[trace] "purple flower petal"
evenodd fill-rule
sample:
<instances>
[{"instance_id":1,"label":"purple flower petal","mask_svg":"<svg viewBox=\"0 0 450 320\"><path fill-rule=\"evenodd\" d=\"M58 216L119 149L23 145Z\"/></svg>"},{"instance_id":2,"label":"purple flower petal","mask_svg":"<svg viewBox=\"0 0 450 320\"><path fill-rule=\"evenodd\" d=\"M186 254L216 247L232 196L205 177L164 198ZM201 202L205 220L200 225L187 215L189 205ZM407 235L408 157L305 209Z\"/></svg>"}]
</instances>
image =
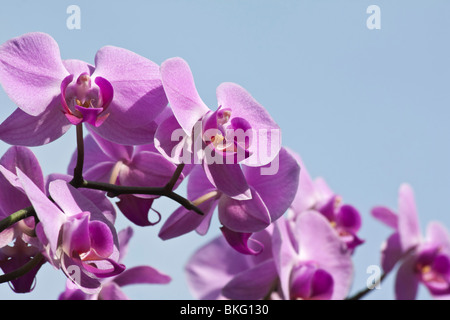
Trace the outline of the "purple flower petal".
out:
<instances>
[{"instance_id":1,"label":"purple flower petal","mask_svg":"<svg viewBox=\"0 0 450 320\"><path fill-rule=\"evenodd\" d=\"M290 295L290 279L291 271L295 264L298 258L298 252L292 245L289 234L288 225L289 222L282 217L276 221L273 234L273 240L272 249L274 260L279 276L280 281L281 291L285 299L289 299Z\"/></svg>"},{"instance_id":2,"label":"purple flower petal","mask_svg":"<svg viewBox=\"0 0 450 320\"><path fill-rule=\"evenodd\" d=\"M113 253L114 247L113 236L109 227L105 223L98 221L91 221L89 224L89 232L90 236L91 248L94 252L96 257L100 258L105 258L109 257ZM85 259L89 259L91 255L88 255Z\"/></svg>"},{"instance_id":3,"label":"purple flower petal","mask_svg":"<svg viewBox=\"0 0 450 320\"><path fill-rule=\"evenodd\" d=\"M188 210L183 207L179 207L176 211L172 213L162 226L158 235L161 239L166 240L177 237L192 231L199 227L199 226L203 221L205 219L210 219L210 215L213 213L215 208L217 204L217 200L213 198L202 203L197 206L204 214L203 216L196 213L192 211Z\"/></svg>"},{"instance_id":4,"label":"purple flower petal","mask_svg":"<svg viewBox=\"0 0 450 320\"><path fill-rule=\"evenodd\" d=\"M399 191L398 216L398 228L403 251L406 251L411 248L417 245L421 242L421 237L420 226L412 188L406 184L402 184Z\"/></svg>"},{"instance_id":5,"label":"purple flower petal","mask_svg":"<svg viewBox=\"0 0 450 320\"><path fill-rule=\"evenodd\" d=\"M278 274L273 260L268 260L238 274L223 288L222 293L227 298L238 300L255 300L263 298L270 293Z\"/></svg>"},{"instance_id":6,"label":"purple flower petal","mask_svg":"<svg viewBox=\"0 0 450 320\"><path fill-rule=\"evenodd\" d=\"M95 71L93 75L94 78L100 76L108 80L114 88L114 98L109 107L110 117L108 121L114 116L115 123L119 121L127 124L130 129L144 126L149 124L167 106L167 99L161 83L158 65L148 59L126 49L110 46L105 46L98 51L95 58Z\"/></svg>"},{"instance_id":7,"label":"purple flower petal","mask_svg":"<svg viewBox=\"0 0 450 320\"><path fill-rule=\"evenodd\" d=\"M95 132L107 140L120 144L127 145L138 145L152 143L154 140L154 135L157 128L157 124L153 122L137 127L131 126L130 122L124 121L118 114L113 111L113 106L111 105L108 110L109 114L107 121L103 122L101 126L97 127L88 124L89 129ZM141 116L143 118L147 118L142 116Z\"/></svg>"},{"instance_id":8,"label":"purple flower petal","mask_svg":"<svg viewBox=\"0 0 450 320\"><path fill-rule=\"evenodd\" d=\"M264 108L242 87L233 83L223 83L217 87L216 93L219 106L231 109L231 113L232 118L242 118L249 122L251 128L255 130L258 138L258 143L253 144L250 148L253 154L244 162L246 165L259 166L264 165L272 161L277 155L281 147L281 136L279 127ZM257 140L253 139L255 143Z\"/></svg>"},{"instance_id":9,"label":"purple flower petal","mask_svg":"<svg viewBox=\"0 0 450 320\"><path fill-rule=\"evenodd\" d=\"M101 282L96 278L92 276L92 273L87 273L82 262L78 259L74 259L65 254L61 257L61 268L67 277L72 282L70 283L74 285L85 293L90 295L99 293L101 289Z\"/></svg>"},{"instance_id":10,"label":"purple flower petal","mask_svg":"<svg viewBox=\"0 0 450 320\"><path fill-rule=\"evenodd\" d=\"M171 115L160 124L155 134L155 146L160 153L166 158L175 163L181 163L192 164L194 163L190 148L187 140L190 138L180 126L174 115Z\"/></svg>"},{"instance_id":11,"label":"purple flower petal","mask_svg":"<svg viewBox=\"0 0 450 320\"><path fill-rule=\"evenodd\" d=\"M390 272L401 258L403 253L400 242L399 234L396 232L389 237L383 245L381 252L381 262L384 273Z\"/></svg>"},{"instance_id":12,"label":"purple flower petal","mask_svg":"<svg viewBox=\"0 0 450 320\"><path fill-rule=\"evenodd\" d=\"M398 218L397 214L396 214L388 208L379 206L372 209L371 213L373 217L380 221L386 225L396 230L398 229Z\"/></svg>"},{"instance_id":13,"label":"purple flower petal","mask_svg":"<svg viewBox=\"0 0 450 320\"><path fill-rule=\"evenodd\" d=\"M297 222L296 231L299 236L299 242L300 246L299 250L302 260L310 260L314 261L318 264L319 268L324 270L330 274L333 278L334 283L333 300L340 300L345 298L349 291L353 279L353 266L350 252L344 251L344 244L326 218L318 212L314 211L306 211L299 216Z\"/></svg>"},{"instance_id":14,"label":"purple flower petal","mask_svg":"<svg viewBox=\"0 0 450 320\"><path fill-rule=\"evenodd\" d=\"M300 168L296 160L286 149L282 148L276 161L278 161L279 169L271 175L264 175L261 167L251 167L243 166L244 174L247 181L259 194L267 207L272 221L274 221L284 214L291 204L295 197L297 192L299 182ZM275 184L277 187L273 188Z\"/></svg>"},{"instance_id":15,"label":"purple flower petal","mask_svg":"<svg viewBox=\"0 0 450 320\"><path fill-rule=\"evenodd\" d=\"M224 196L221 197L219 201L219 219L224 226L236 232L242 232L246 233L257 232L263 230L272 222L267 208L258 193L252 189L252 198L249 200L237 200Z\"/></svg>"},{"instance_id":16,"label":"purple flower petal","mask_svg":"<svg viewBox=\"0 0 450 320\"><path fill-rule=\"evenodd\" d=\"M17 175L28 197L34 208L39 219L42 224L44 232L50 246L51 254L55 256L59 241L59 234L62 226L66 219L64 213L52 202L48 198L27 176L18 169L17 170Z\"/></svg>"},{"instance_id":17,"label":"purple flower petal","mask_svg":"<svg viewBox=\"0 0 450 320\"><path fill-rule=\"evenodd\" d=\"M221 235L202 247L190 258L186 265L187 280L191 293L198 299L206 299L208 300L222 298L221 293L221 289L238 273L249 268L249 260L243 255L239 253L230 247L224 238Z\"/></svg>"},{"instance_id":18,"label":"purple flower petal","mask_svg":"<svg viewBox=\"0 0 450 320\"><path fill-rule=\"evenodd\" d=\"M27 148L18 146L14 146L9 148L1 158L0 161L1 168L0 181L0 190L3 190L0 194L0 203L2 211L5 215L7 215L29 206L30 203L23 191L22 187L16 176L16 168L18 168L33 181L40 190L44 190L44 183L42 171L38 161L32 151Z\"/></svg>"},{"instance_id":19,"label":"purple flower petal","mask_svg":"<svg viewBox=\"0 0 450 320\"><path fill-rule=\"evenodd\" d=\"M78 254L87 253L91 247L91 243L89 233L89 213L84 212L75 215L69 218L67 222L63 226L63 240L62 245L67 255L71 256L74 251Z\"/></svg>"},{"instance_id":20,"label":"purple flower petal","mask_svg":"<svg viewBox=\"0 0 450 320\"><path fill-rule=\"evenodd\" d=\"M230 197L237 200L246 200L251 199L251 192L243 172L239 164L219 164L215 163L207 164L205 161L203 167L208 178L212 184L216 186L217 189L225 194Z\"/></svg>"},{"instance_id":21,"label":"purple flower petal","mask_svg":"<svg viewBox=\"0 0 450 320\"><path fill-rule=\"evenodd\" d=\"M237 251L243 254L250 255L257 255L261 253L264 248L263 244L255 240L250 238L252 235L252 233L245 233L235 232L225 227L220 227L222 233L227 241L230 245L232 247ZM252 249L249 245L249 243L252 243L258 247L257 249Z\"/></svg>"},{"instance_id":22,"label":"purple flower petal","mask_svg":"<svg viewBox=\"0 0 450 320\"><path fill-rule=\"evenodd\" d=\"M120 185L151 187L163 187L169 182L176 169L176 165L159 154L146 151L144 151L134 155L132 162L122 167L119 174ZM175 185L175 188L181 183L184 177L182 174Z\"/></svg>"},{"instance_id":23,"label":"purple flower petal","mask_svg":"<svg viewBox=\"0 0 450 320\"><path fill-rule=\"evenodd\" d=\"M191 135L194 125L210 110L204 103L198 94L195 85L192 73L187 63L183 59L176 57L164 61L161 66L161 79L169 102L177 120L186 133L186 134Z\"/></svg>"},{"instance_id":24,"label":"purple flower petal","mask_svg":"<svg viewBox=\"0 0 450 320\"><path fill-rule=\"evenodd\" d=\"M300 167L300 171L299 184L296 195L293 201L291 206L295 213L299 213L312 208L316 201L315 195L314 184L304 164L302 158L298 154L287 148L285 148L296 160Z\"/></svg>"},{"instance_id":25,"label":"purple flower petal","mask_svg":"<svg viewBox=\"0 0 450 320\"><path fill-rule=\"evenodd\" d=\"M171 281L171 277L161 272L156 269L149 266L138 266L126 270L115 278L113 281L121 287L128 285L137 284L166 284Z\"/></svg>"},{"instance_id":26,"label":"purple flower petal","mask_svg":"<svg viewBox=\"0 0 450 320\"><path fill-rule=\"evenodd\" d=\"M62 62L58 45L53 38L46 34L37 32L28 34L9 40L0 46L0 82L8 95L18 107L31 116L36 116L41 114L49 108L55 97L59 95L59 87L61 82L68 74Z\"/></svg>"},{"instance_id":27,"label":"purple flower petal","mask_svg":"<svg viewBox=\"0 0 450 320\"><path fill-rule=\"evenodd\" d=\"M437 245L441 248L441 251L447 254L450 254L450 236L447 230L444 225L443 225L439 222L438 222L433 221L428 224L426 232L426 237L428 242Z\"/></svg>"},{"instance_id":28,"label":"purple flower petal","mask_svg":"<svg viewBox=\"0 0 450 320\"><path fill-rule=\"evenodd\" d=\"M94 132L89 133L95 141L98 148L96 153L95 156L102 156L98 154L96 154L102 152L109 157L110 160L121 161L131 161L133 154L133 146L127 146L111 142L103 138Z\"/></svg>"},{"instance_id":29,"label":"purple flower petal","mask_svg":"<svg viewBox=\"0 0 450 320\"><path fill-rule=\"evenodd\" d=\"M110 282L102 286L102 289L98 295L98 299L101 300L130 300L117 284L113 282Z\"/></svg>"},{"instance_id":30,"label":"purple flower petal","mask_svg":"<svg viewBox=\"0 0 450 320\"><path fill-rule=\"evenodd\" d=\"M403 262L397 271L395 283L395 296L397 300L414 300L417 294L419 279L415 269L416 263L414 255L410 255L402 261Z\"/></svg>"},{"instance_id":31,"label":"purple flower petal","mask_svg":"<svg viewBox=\"0 0 450 320\"><path fill-rule=\"evenodd\" d=\"M69 74L78 75L85 73L89 74L87 75L92 75L95 69L95 67L81 60L73 59L66 59L68 60L63 60L63 64Z\"/></svg>"},{"instance_id":32,"label":"purple flower petal","mask_svg":"<svg viewBox=\"0 0 450 320\"><path fill-rule=\"evenodd\" d=\"M139 226L149 226L157 224L161 218L159 215L157 221L151 222L148 217L150 209L151 209L154 199L149 199L139 198L135 196L131 195L120 195L119 198L120 200L116 203L118 207L128 220Z\"/></svg>"},{"instance_id":33,"label":"purple flower petal","mask_svg":"<svg viewBox=\"0 0 450 320\"><path fill-rule=\"evenodd\" d=\"M361 225L361 218L359 213L353 206L349 205L343 205L340 209L336 216L336 222L338 226L342 228L346 231L350 233L355 233L360 229Z\"/></svg>"},{"instance_id":34,"label":"purple flower petal","mask_svg":"<svg viewBox=\"0 0 450 320\"><path fill-rule=\"evenodd\" d=\"M59 96L50 102L50 107L37 116L32 116L17 108L9 117L0 124L0 139L9 144L15 145L32 146L40 146L51 142L57 139L67 132L72 125L66 118L61 109L56 106L61 104L59 102Z\"/></svg>"}]
</instances>

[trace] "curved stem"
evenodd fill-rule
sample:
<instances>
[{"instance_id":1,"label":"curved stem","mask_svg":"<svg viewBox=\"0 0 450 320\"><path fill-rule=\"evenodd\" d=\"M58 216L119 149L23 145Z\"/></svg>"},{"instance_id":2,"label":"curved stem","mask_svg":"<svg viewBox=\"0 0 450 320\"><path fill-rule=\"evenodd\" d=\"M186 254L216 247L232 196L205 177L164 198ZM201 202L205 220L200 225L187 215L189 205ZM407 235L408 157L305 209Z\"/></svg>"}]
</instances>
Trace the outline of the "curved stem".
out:
<instances>
[{"instance_id":1,"label":"curved stem","mask_svg":"<svg viewBox=\"0 0 450 320\"><path fill-rule=\"evenodd\" d=\"M371 287L367 287L367 288L360 291L354 295L350 297L349 297L345 300L359 300L369 293L370 292L378 285L384 280L387 275L387 273L383 273L376 283Z\"/></svg>"},{"instance_id":2,"label":"curved stem","mask_svg":"<svg viewBox=\"0 0 450 320\"><path fill-rule=\"evenodd\" d=\"M106 183L91 181L84 180L79 187L83 188L99 190L105 191L109 193L109 196L115 196L123 194L141 194L163 196L167 197L177 202L183 206L187 209L196 212L197 214L204 215L204 213L196 206L192 202L176 193L171 190L169 190L165 187L136 187L115 185Z\"/></svg>"},{"instance_id":3,"label":"curved stem","mask_svg":"<svg viewBox=\"0 0 450 320\"><path fill-rule=\"evenodd\" d=\"M35 216L35 212L33 206L28 207L20 210L13 213L0 221L0 232L2 232L3 231L17 222L31 216Z\"/></svg>"},{"instance_id":4,"label":"curved stem","mask_svg":"<svg viewBox=\"0 0 450 320\"><path fill-rule=\"evenodd\" d=\"M70 183L72 186L77 187L83 182L83 177L84 155L84 145L83 128L83 124L81 123L77 125L76 126L77 148L77 162L74 171L73 179Z\"/></svg>"},{"instance_id":5,"label":"curved stem","mask_svg":"<svg viewBox=\"0 0 450 320\"><path fill-rule=\"evenodd\" d=\"M0 283L3 283L11 281L16 279L24 275L30 271L40 263L43 261L44 257L41 253L39 253L34 256L34 258L19 268L9 273L4 274L0 276Z\"/></svg>"},{"instance_id":6,"label":"curved stem","mask_svg":"<svg viewBox=\"0 0 450 320\"><path fill-rule=\"evenodd\" d=\"M170 180L165 187L168 190L172 191L185 166L185 165L186 164L182 163L178 165L173 175Z\"/></svg>"}]
</instances>

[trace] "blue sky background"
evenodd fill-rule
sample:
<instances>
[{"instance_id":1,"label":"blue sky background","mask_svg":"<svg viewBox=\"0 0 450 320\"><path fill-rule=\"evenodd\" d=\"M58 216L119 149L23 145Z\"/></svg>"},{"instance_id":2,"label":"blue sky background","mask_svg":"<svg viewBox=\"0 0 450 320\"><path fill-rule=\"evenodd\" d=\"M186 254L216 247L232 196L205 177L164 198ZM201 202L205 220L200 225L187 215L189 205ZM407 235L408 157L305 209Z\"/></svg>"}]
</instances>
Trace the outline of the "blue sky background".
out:
<instances>
[{"instance_id":1,"label":"blue sky background","mask_svg":"<svg viewBox=\"0 0 450 320\"><path fill-rule=\"evenodd\" d=\"M216 106L215 88L222 82L229 81L242 85L269 111L282 129L283 143L301 155L311 175L324 177L333 190L359 209L364 219L360 235L367 242L354 253L355 277L352 293L366 286L367 266L379 264L379 247L390 231L369 216L370 209L376 205L385 205L396 209L398 188L402 182L409 182L414 189L423 231L430 220L439 220L450 229L450 149L450 90L449 1L349 1L251 0L79 1L2 1L0 12L0 43L27 32L38 31L49 33L59 43L63 59L76 58L92 63L97 50L105 45L120 46L136 52L158 63L175 56L183 57L191 66L200 96L212 107ZM183 271L184 264L193 252L219 233L219 223L215 220L209 233L205 238L194 234L163 242L156 236L160 226L141 228L137 226L125 264L129 266L148 264L173 277L171 285L137 285L124 289L129 297L135 299L192 299L185 282ZM32 149L40 161L45 173L64 172L75 146L75 130L71 129L66 135L52 144ZM64 287L64 276L47 264L38 274L36 288L31 294L14 295L7 285L0 285L0 299L55 299ZM73 3L81 7L81 30L70 30L66 27L67 7ZM370 30L366 27L367 7L373 3L381 7L381 30ZM368 295L367 299L391 299L393 295L393 275L389 275L379 290ZM5 119L16 107L0 89L0 120ZM155 206L165 218L178 206L172 202L162 198ZM118 228L130 225L124 218L119 217ZM429 294L421 287L419 298L428 300ZM10 146L0 142L0 154Z\"/></svg>"}]
</instances>

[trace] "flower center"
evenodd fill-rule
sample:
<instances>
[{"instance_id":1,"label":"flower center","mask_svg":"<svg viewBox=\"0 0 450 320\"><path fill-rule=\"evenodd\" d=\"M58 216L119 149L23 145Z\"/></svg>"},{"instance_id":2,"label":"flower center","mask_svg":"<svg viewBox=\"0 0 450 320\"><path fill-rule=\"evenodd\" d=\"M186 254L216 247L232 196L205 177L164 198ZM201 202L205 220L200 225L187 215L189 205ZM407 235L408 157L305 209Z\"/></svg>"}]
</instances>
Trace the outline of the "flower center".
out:
<instances>
[{"instance_id":1,"label":"flower center","mask_svg":"<svg viewBox=\"0 0 450 320\"><path fill-rule=\"evenodd\" d=\"M63 111L68 119L72 124L76 125L82 122L87 122L97 127L110 115L104 112L112 100L113 96L113 89L111 84L105 79L97 76L92 83L92 79L90 75L86 73L83 73L78 76L77 80L73 83L74 75L67 76L61 83L61 102L63 107Z\"/></svg>"}]
</instances>

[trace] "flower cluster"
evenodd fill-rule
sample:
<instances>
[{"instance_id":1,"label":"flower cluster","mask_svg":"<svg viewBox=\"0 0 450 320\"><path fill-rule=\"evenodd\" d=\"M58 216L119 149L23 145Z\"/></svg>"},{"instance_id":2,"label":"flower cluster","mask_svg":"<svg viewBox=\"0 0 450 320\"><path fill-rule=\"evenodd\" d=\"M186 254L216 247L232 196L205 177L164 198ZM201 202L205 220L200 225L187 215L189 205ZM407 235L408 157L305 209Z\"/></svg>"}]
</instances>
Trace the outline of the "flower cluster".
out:
<instances>
[{"instance_id":1,"label":"flower cluster","mask_svg":"<svg viewBox=\"0 0 450 320\"><path fill-rule=\"evenodd\" d=\"M67 275L66 290L59 295L59 299L128 299L121 287L132 284L169 284L171 277L147 265L128 268L124 259L133 231L131 227L116 231L116 216L121 214L138 227L161 226L158 236L162 240L168 240L194 231L203 236L209 231L213 214L217 211L221 234L194 254L186 264L187 280L194 296L200 299L346 299L353 281L353 255L364 243L359 234L362 223L361 214L355 206L343 202L342 197L330 189L323 178L311 179L298 153L281 144L281 129L263 106L242 87L234 83L222 83L216 88L217 106L207 106L197 91L192 72L187 62L180 57L170 58L159 65L144 57L122 48L107 46L98 50L94 65L76 59L62 60L58 45L49 34L29 33L6 42L0 46L0 84L17 108L0 126L0 139L11 145L0 160L0 267L4 273L0 277L0 283L9 282L14 292L23 293L33 290L35 276L45 262ZM425 240L420 234L411 188L404 184L401 188L398 215L386 207L374 207L372 215L395 230L382 249L381 265L387 274L398 264L396 294L399 299L414 299L419 283L423 283L435 297L442 298L450 294L450 239L443 226L431 222ZM28 147L51 143L67 132L72 126L76 127L77 146L65 173L54 173L44 176L38 160ZM169 215L161 214L152 207L162 196L175 201L181 206ZM184 181L188 185L186 198L176 191Z\"/></svg>"}]
</instances>

